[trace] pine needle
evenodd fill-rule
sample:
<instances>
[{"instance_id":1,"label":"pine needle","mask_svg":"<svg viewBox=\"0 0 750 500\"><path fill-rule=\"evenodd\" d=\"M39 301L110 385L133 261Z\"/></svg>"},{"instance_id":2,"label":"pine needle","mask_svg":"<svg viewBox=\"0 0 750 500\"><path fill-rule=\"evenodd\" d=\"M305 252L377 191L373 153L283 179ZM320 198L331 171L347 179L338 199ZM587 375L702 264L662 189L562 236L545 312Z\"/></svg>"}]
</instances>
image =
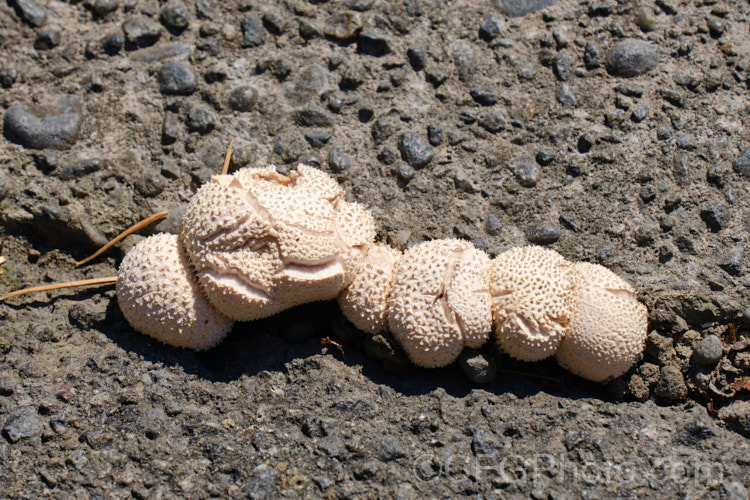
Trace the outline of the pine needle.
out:
<instances>
[{"instance_id":1,"label":"pine needle","mask_svg":"<svg viewBox=\"0 0 750 500\"><path fill-rule=\"evenodd\" d=\"M113 275L112 277L96 278L91 279L45 285L23 289L12 292L0 297L0 302L2 302L9 298L39 292L60 289L87 286L110 284L116 283L117 277Z\"/></svg>"},{"instance_id":2,"label":"pine needle","mask_svg":"<svg viewBox=\"0 0 750 500\"><path fill-rule=\"evenodd\" d=\"M222 176L228 173L229 165L230 163L233 150L234 139L231 139L230 142L225 158L223 166L221 172Z\"/></svg>"},{"instance_id":3,"label":"pine needle","mask_svg":"<svg viewBox=\"0 0 750 500\"><path fill-rule=\"evenodd\" d=\"M163 211L147 218L135 224L121 233L110 241L89 257L75 263L76 267L80 266L99 256L117 243L129 235L145 227L158 220L167 216L169 212Z\"/></svg>"}]
</instances>

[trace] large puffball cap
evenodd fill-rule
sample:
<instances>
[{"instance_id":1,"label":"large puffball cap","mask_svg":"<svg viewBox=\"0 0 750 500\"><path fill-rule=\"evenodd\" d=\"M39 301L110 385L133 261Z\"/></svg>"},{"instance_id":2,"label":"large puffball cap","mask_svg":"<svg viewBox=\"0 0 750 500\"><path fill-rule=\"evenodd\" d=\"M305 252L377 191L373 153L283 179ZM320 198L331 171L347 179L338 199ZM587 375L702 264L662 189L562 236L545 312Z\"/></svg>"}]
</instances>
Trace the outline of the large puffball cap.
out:
<instances>
[{"instance_id":1,"label":"large puffball cap","mask_svg":"<svg viewBox=\"0 0 750 500\"><path fill-rule=\"evenodd\" d=\"M177 235L159 234L142 240L125 256L118 271L116 290L120 309L128 322L134 329L171 346L202 350L208 349L218 344L231 329L233 322L217 312L201 294L183 250L179 247Z\"/></svg>"},{"instance_id":2,"label":"large puffball cap","mask_svg":"<svg viewBox=\"0 0 750 500\"><path fill-rule=\"evenodd\" d=\"M414 364L428 368L446 366L456 359L465 346L478 347L487 339L491 330L491 314L487 280L490 261L486 254L474 248L471 243L452 239L430 241L413 247L404 253L396 268L388 308L390 330Z\"/></svg>"},{"instance_id":3,"label":"large puffball cap","mask_svg":"<svg viewBox=\"0 0 750 500\"><path fill-rule=\"evenodd\" d=\"M352 282L341 293L338 297L338 303L344 315L357 328L367 333L374 334L387 328L388 310L388 301L391 291L394 270L400 258L401 254L396 250L384 245L373 245L368 250Z\"/></svg>"},{"instance_id":4,"label":"large puffball cap","mask_svg":"<svg viewBox=\"0 0 750 500\"><path fill-rule=\"evenodd\" d=\"M537 246L526 246L511 249L497 256L492 262L490 284L494 324L498 348L521 361L538 361L552 356L558 348L570 324L575 309L578 276L571 264L555 251Z\"/></svg>"},{"instance_id":5,"label":"large puffball cap","mask_svg":"<svg viewBox=\"0 0 750 500\"><path fill-rule=\"evenodd\" d=\"M643 350L647 331L647 308L637 300L634 289L626 282L609 270L599 265L587 263L578 263L573 265L580 278L576 313L568 331L558 349L556 355L558 363L564 368L586 379L598 382L603 382L617 377L625 373L639 358Z\"/></svg>"},{"instance_id":6,"label":"large puffball cap","mask_svg":"<svg viewBox=\"0 0 750 500\"><path fill-rule=\"evenodd\" d=\"M344 192L335 180L322 171L300 164L295 171L283 176L272 167L244 168L231 175L215 176L197 192L190 202L183 219L181 239L206 297L220 312L235 320L247 321L267 317L296 305L314 301L334 299L351 281L367 248L375 238L375 225L371 215L362 206L344 201Z\"/></svg>"}]
</instances>

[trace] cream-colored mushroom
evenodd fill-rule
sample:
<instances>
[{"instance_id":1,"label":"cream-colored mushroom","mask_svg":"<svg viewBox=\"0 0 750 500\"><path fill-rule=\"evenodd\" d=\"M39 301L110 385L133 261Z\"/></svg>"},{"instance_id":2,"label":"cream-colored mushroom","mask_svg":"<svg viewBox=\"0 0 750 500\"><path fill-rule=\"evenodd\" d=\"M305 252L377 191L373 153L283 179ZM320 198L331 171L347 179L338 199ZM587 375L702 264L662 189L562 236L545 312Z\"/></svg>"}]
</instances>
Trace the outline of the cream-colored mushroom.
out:
<instances>
[{"instance_id":1,"label":"cream-colored mushroom","mask_svg":"<svg viewBox=\"0 0 750 500\"><path fill-rule=\"evenodd\" d=\"M425 367L439 367L448 365L456 359L464 347L479 347L485 342L491 330L490 298L487 281L490 262L489 257L465 241L447 239L426 242L407 250L397 265L393 280L393 286L388 304L390 329L413 363Z\"/></svg>"},{"instance_id":2,"label":"cream-colored mushroom","mask_svg":"<svg viewBox=\"0 0 750 500\"><path fill-rule=\"evenodd\" d=\"M401 255L397 250L383 245L373 245L368 250L352 282L338 295L338 302L343 313L357 328L370 334L374 334L387 328L388 314L388 300L391 294L393 274Z\"/></svg>"},{"instance_id":3,"label":"cream-colored mushroom","mask_svg":"<svg viewBox=\"0 0 750 500\"><path fill-rule=\"evenodd\" d=\"M169 234L159 234L145 239L137 244L124 258L118 271L116 290L120 308L126 319L134 329L169 345L197 350L209 349L221 342L234 323L216 311L201 294L198 284L194 278L187 257L179 246L177 236Z\"/></svg>"},{"instance_id":4,"label":"cream-colored mushroom","mask_svg":"<svg viewBox=\"0 0 750 500\"><path fill-rule=\"evenodd\" d=\"M375 232L373 219L367 211L355 204L344 201L344 192L334 180L322 171L300 164L289 176L280 175L273 167L243 169L232 175L216 176L196 193L184 214L181 238L206 297L220 312L235 320L252 320L266 317L298 304L335 298L352 280L366 249L374 240Z\"/></svg>"},{"instance_id":5,"label":"cream-colored mushroom","mask_svg":"<svg viewBox=\"0 0 750 500\"><path fill-rule=\"evenodd\" d=\"M558 363L564 368L584 378L594 381L603 382L624 374L639 358L643 349L647 331L647 308L638 302L633 287L609 270L599 265L587 263L575 263L574 267L579 276L579 289L575 314L569 328L556 353Z\"/></svg>"},{"instance_id":6,"label":"cream-colored mushroom","mask_svg":"<svg viewBox=\"0 0 750 500\"><path fill-rule=\"evenodd\" d=\"M514 358L525 361L537 361L550 357L556 352L570 324L576 305L578 275L573 266L555 251L537 246L527 246L510 249L495 258L491 267L490 290L496 339L499 348Z\"/></svg>"}]
</instances>

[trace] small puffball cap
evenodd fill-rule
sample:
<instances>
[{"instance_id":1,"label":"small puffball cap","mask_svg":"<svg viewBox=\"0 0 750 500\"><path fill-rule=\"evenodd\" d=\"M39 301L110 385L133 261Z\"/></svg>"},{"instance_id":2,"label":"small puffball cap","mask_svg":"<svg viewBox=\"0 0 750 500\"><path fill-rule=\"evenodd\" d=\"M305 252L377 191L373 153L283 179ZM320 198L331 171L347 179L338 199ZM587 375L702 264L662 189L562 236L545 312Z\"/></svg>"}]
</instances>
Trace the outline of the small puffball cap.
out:
<instances>
[{"instance_id":1,"label":"small puffball cap","mask_svg":"<svg viewBox=\"0 0 750 500\"><path fill-rule=\"evenodd\" d=\"M201 294L185 254L179 245L177 235L159 234L147 238L136 245L124 258L119 268L116 288L119 306L126 319L134 329L171 346L202 350L208 349L218 344L231 329L233 322L217 312Z\"/></svg>"},{"instance_id":2,"label":"small puffball cap","mask_svg":"<svg viewBox=\"0 0 750 500\"><path fill-rule=\"evenodd\" d=\"M626 282L609 270L599 265L587 263L573 264L580 277L576 313L568 331L556 353L558 363L564 368L586 379L598 382L603 382L617 377L625 373L638 359L642 352L647 332L647 308L637 300L634 289Z\"/></svg>"},{"instance_id":3,"label":"small puffball cap","mask_svg":"<svg viewBox=\"0 0 750 500\"><path fill-rule=\"evenodd\" d=\"M347 288L342 291L338 297L338 303L345 317L359 329L367 333L374 334L387 328L388 299L392 288L393 273L401 255L398 251L387 246L381 245L372 245L368 250L353 279Z\"/></svg>"},{"instance_id":4,"label":"small puffball cap","mask_svg":"<svg viewBox=\"0 0 750 500\"><path fill-rule=\"evenodd\" d=\"M575 309L578 276L573 266L555 251L537 246L526 246L511 249L497 256L492 262L490 284L494 324L498 348L511 356L522 361L539 361L555 354L571 321Z\"/></svg>"},{"instance_id":5,"label":"small puffball cap","mask_svg":"<svg viewBox=\"0 0 750 500\"><path fill-rule=\"evenodd\" d=\"M388 308L390 330L401 345L412 362L420 366L429 368L446 366L456 359L465 346L479 347L486 341L491 330L491 313L487 279L490 261L486 254L474 248L471 243L452 239L429 241L411 248L404 253L396 268Z\"/></svg>"}]
</instances>

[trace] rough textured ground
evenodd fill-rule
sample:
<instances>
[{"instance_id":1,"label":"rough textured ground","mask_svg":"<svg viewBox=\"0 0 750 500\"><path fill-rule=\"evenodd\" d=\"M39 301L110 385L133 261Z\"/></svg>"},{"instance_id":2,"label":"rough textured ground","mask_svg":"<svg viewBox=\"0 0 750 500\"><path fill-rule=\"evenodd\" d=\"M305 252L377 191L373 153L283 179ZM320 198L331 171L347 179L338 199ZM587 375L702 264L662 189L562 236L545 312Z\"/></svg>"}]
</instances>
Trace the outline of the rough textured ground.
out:
<instances>
[{"instance_id":1,"label":"rough textured ground","mask_svg":"<svg viewBox=\"0 0 750 500\"><path fill-rule=\"evenodd\" d=\"M219 170L230 139L237 140L232 168L273 163L284 172L304 160L334 174L353 199L370 206L381 228L379 238L402 248L431 238L462 237L493 254L529 242L551 246L567 258L602 263L631 282L650 311L650 330L644 358L631 372L606 386L588 383L549 363L517 364L489 346L461 365L433 371L410 368L387 336L367 338L347 324L333 304L305 306L266 321L238 325L224 344L203 355L167 348L133 332L119 313L112 289L104 288L20 297L0 306L0 484L6 497L248 497L405 498L481 496L545 499L659 497L747 499L750 478L750 277L745 257L750 243L749 21L746 1L662 0L633 3L569 1L511 18L540 1L363 0L198 2L9 0L0 5L0 106L4 119L0 150L0 243L5 262L0 289L113 274L120 257L139 237L129 237L117 251L80 270L71 264L132 223L163 209L173 214L152 230L177 231L180 209L199 185ZM497 371L494 381L482 386L470 381L484 361Z\"/></svg>"}]
</instances>

